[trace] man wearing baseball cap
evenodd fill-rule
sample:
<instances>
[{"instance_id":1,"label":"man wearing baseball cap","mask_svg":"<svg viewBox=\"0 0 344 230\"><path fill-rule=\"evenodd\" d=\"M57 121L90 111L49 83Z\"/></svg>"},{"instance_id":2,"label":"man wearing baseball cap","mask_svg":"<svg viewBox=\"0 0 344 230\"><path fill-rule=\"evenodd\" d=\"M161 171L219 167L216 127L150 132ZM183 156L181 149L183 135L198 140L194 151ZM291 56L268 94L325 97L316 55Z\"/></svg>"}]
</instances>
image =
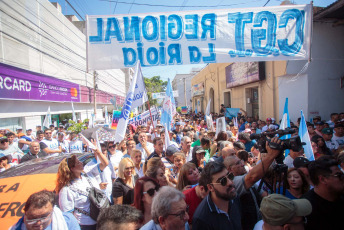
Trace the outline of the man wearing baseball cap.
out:
<instances>
[{"instance_id":1,"label":"man wearing baseball cap","mask_svg":"<svg viewBox=\"0 0 344 230\"><path fill-rule=\"evenodd\" d=\"M334 129L334 133L332 139L332 141L334 141L338 143L339 147L344 147L344 124L342 123L337 123L336 125L335 123Z\"/></svg>"},{"instance_id":2,"label":"man wearing baseball cap","mask_svg":"<svg viewBox=\"0 0 344 230\"><path fill-rule=\"evenodd\" d=\"M270 125L272 124L272 119L271 118L267 118L266 121L266 125L262 128L262 132L264 132L268 130Z\"/></svg>"},{"instance_id":3,"label":"man wearing baseball cap","mask_svg":"<svg viewBox=\"0 0 344 230\"><path fill-rule=\"evenodd\" d=\"M315 133L316 131L317 135L322 136L322 130L324 127L324 122L320 121L315 123L316 127Z\"/></svg>"},{"instance_id":4,"label":"man wearing baseball cap","mask_svg":"<svg viewBox=\"0 0 344 230\"><path fill-rule=\"evenodd\" d=\"M332 152L336 151L339 147L338 143L336 141L332 141L333 133L332 129L330 128L324 128L322 131L322 135L325 141L326 145Z\"/></svg>"},{"instance_id":5,"label":"man wearing baseball cap","mask_svg":"<svg viewBox=\"0 0 344 230\"><path fill-rule=\"evenodd\" d=\"M304 229L304 225L306 220L305 216L309 215L312 211L312 206L310 202L306 199L296 199L292 200L282 195L278 194L271 194L262 200L260 208L263 220L259 221L255 226L254 230L281 230L285 229L294 230L300 230Z\"/></svg>"}]
</instances>

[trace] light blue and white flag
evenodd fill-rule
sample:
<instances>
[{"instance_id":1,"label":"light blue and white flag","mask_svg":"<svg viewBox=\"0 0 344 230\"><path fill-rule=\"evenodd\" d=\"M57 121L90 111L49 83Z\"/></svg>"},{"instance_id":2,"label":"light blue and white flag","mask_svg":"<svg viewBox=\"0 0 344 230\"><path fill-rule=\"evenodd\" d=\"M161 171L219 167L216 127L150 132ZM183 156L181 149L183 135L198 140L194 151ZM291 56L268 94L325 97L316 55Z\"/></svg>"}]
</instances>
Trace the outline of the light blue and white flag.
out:
<instances>
[{"instance_id":1,"label":"light blue and white flag","mask_svg":"<svg viewBox=\"0 0 344 230\"><path fill-rule=\"evenodd\" d=\"M47 113L44 120L43 125L43 127L49 128L52 123L51 115L50 111L50 107L49 105L47 112Z\"/></svg>"},{"instance_id":2,"label":"light blue and white flag","mask_svg":"<svg viewBox=\"0 0 344 230\"><path fill-rule=\"evenodd\" d=\"M132 109L142 105L145 101L146 89L145 91L143 79L143 78L139 61L136 66L136 70L129 88L128 91L121 113L117 126L115 137L115 142L119 142L123 140L125 136L127 126L129 118L130 118L130 113ZM141 93L142 91L142 97L137 96L136 93L140 91ZM137 85L137 81L141 81L141 83ZM142 87L142 83L143 81L143 85Z\"/></svg>"},{"instance_id":3,"label":"light blue and white flag","mask_svg":"<svg viewBox=\"0 0 344 230\"><path fill-rule=\"evenodd\" d=\"M73 101L71 101L72 109L72 118L74 122L77 122L77 120L74 108Z\"/></svg>"},{"instance_id":4,"label":"light blue and white flag","mask_svg":"<svg viewBox=\"0 0 344 230\"><path fill-rule=\"evenodd\" d=\"M210 115L210 111L211 99L209 99L206 109L205 116L209 116Z\"/></svg>"},{"instance_id":5,"label":"light blue and white flag","mask_svg":"<svg viewBox=\"0 0 344 230\"><path fill-rule=\"evenodd\" d=\"M136 78L135 87L133 95L133 99L131 107L133 109L138 107L144 104L148 99L148 97L146 91L143 77L141 69L141 65L139 61L136 66L136 70L135 72ZM134 77L132 82L133 83L134 81Z\"/></svg>"},{"instance_id":6,"label":"light blue and white flag","mask_svg":"<svg viewBox=\"0 0 344 230\"><path fill-rule=\"evenodd\" d=\"M106 105L104 109L105 111L105 124L109 125L109 122L108 109Z\"/></svg>"},{"instance_id":7,"label":"light blue and white flag","mask_svg":"<svg viewBox=\"0 0 344 230\"><path fill-rule=\"evenodd\" d=\"M286 98L285 103L283 114L280 126L280 130L284 130L291 127L290 122L289 114L288 109L288 98ZM283 139L288 139L292 136L289 134L281 137L280 139L285 140ZM289 154L290 150L288 149L286 150L285 151L285 157Z\"/></svg>"},{"instance_id":8,"label":"light blue and white flag","mask_svg":"<svg viewBox=\"0 0 344 230\"><path fill-rule=\"evenodd\" d=\"M308 160L313 161L315 160L314 155L312 148L310 139L307 127L305 118L304 117L303 111L301 109L301 117L299 129L299 135L301 139L302 143L303 142L307 144L303 146L304 148L305 155Z\"/></svg>"},{"instance_id":9,"label":"light blue and white flag","mask_svg":"<svg viewBox=\"0 0 344 230\"><path fill-rule=\"evenodd\" d=\"M165 126L168 130L169 131L171 131L171 124L173 117L176 113L176 106L174 98L173 93L172 87L169 78L168 80L166 92L166 95L164 101L163 100L161 119L161 124Z\"/></svg>"}]
</instances>

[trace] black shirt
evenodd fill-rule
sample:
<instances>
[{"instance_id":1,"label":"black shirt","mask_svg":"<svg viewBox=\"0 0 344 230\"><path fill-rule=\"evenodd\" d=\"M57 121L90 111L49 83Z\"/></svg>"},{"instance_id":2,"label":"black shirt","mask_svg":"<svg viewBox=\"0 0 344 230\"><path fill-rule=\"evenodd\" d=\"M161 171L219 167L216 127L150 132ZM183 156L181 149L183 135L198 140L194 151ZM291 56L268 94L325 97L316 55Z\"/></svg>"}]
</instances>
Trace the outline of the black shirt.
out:
<instances>
[{"instance_id":1,"label":"black shirt","mask_svg":"<svg viewBox=\"0 0 344 230\"><path fill-rule=\"evenodd\" d=\"M314 188L302 196L311 202L312 206L312 212L307 218L306 230L338 230L343 229L342 219L340 219L344 217L344 201L343 199L333 202L324 199L314 192Z\"/></svg>"},{"instance_id":2,"label":"black shirt","mask_svg":"<svg viewBox=\"0 0 344 230\"><path fill-rule=\"evenodd\" d=\"M26 161L28 161L34 159L41 158L46 156L49 154L44 153L46 152L41 151L36 155L32 154L29 152L21 158L20 162L22 163Z\"/></svg>"},{"instance_id":3,"label":"black shirt","mask_svg":"<svg viewBox=\"0 0 344 230\"><path fill-rule=\"evenodd\" d=\"M229 209L226 216L226 213L221 213L213 202L211 198L211 193L205 198L202 201L197 208L193 216L192 229L197 230L217 230L219 229L224 230L228 229L229 230L242 230L241 223L241 216L240 214L241 210L240 205L240 201L238 196L233 200L229 201Z\"/></svg>"},{"instance_id":4,"label":"black shirt","mask_svg":"<svg viewBox=\"0 0 344 230\"><path fill-rule=\"evenodd\" d=\"M118 177L113 184L112 195L115 199L116 198L123 196L123 203L121 204L126 204L130 205L134 203L134 189L125 184L124 180L123 179ZM135 186L136 178L138 177L134 177L133 185L134 184Z\"/></svg>"},{"instance_id":5,"label":"black shirt","mask_svg":"<svg viewBox=\"0 0 344 230\"><path fill-rule=\"evenodd\" d=\"M159 157L160 159L160 157L156 152L155 150L148 156L147 161L152 158L155 157ZM163 156L161 157L165 157L165 155L164 150L161 155Z\"/></svg>"}]
</instances>

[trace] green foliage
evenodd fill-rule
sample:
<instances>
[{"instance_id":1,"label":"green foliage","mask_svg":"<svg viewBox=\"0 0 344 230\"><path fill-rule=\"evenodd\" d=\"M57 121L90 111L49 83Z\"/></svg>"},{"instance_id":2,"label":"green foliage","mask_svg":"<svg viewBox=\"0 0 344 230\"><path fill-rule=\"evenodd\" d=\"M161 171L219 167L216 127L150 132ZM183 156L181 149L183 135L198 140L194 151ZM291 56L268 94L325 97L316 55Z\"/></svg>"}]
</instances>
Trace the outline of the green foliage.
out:
<instances>
[{"instance_id":1,"label":"green foliage","mask_svg":"<svg viewBox=\"0 0 344 230\"><path fill-rule=\"evenodd\" d=\"M181 113L182 110L181 107L177 107L176 110L178 113Z\"/></svg>"},{"instance_id":2,"label":"green foliage","mask_svg":"<svg viewBox=\"0 0 344 230\"><path fill-rule=\"evenodd\" d=\"M68 120L70 121L68 122L70 126L69 126L67 130L73 132L80 133L81 131L86 129L85 123L89 121L89 119L85 119L82 123L77 123L72 120Z\"/></svg>"},{"instance_id":3,"label":"green foliage","mask_svg":"<svg viewBox=\"0 0 344 230\"><path fill-rule=\"evenodd\" d=\"M149 97L149 102L151 106L157 106L158 104L156 99L153 100L152 97L152 93L164 92L166 91L167 81L164 81L160 79L160 76L155 76L151 78L148 78L144 77L145 86L147 91L148 99Z\"/></svg>"}]
</instances>

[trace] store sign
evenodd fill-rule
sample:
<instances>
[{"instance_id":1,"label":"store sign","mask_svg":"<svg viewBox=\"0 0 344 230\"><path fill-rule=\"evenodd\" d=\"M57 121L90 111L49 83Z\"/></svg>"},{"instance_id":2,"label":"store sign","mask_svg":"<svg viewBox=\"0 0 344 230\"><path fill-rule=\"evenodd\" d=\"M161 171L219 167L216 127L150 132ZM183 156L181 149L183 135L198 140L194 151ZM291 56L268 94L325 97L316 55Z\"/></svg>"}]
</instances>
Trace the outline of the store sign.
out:
<instances>
[{"instance_id":1,"label":"store sign","mask_svg":"<svg viewBox=\"0 0 344 230\"><path fill-rule=\"evenodd\" d=\"M190 64L200 64L259 61L296 60L308 60L310 55L312 15L312 5L285 5L280 6L259 8L223 9L215 9L191 11L165 12L123 15L97 16L87 16L87 58L89 68L93 70L110 69L115 69L135 66L139 59L142 67Z\"/></svg>"},{"instance_id":2,"label":"store sign","mask_svg":"<svg viewBox=\"0 0 344 230\"><path fill-rule=\"evenodd\" d=\"M204 82L197 84L192 86L191 93L192 91L192 96L194 96L203 95L204 93Z\"/></svg>"},{"instance_id":3,"label":"store sign","mask_svg":"<svg viewBox=\"0 0 344 230\"><path fill-rule=\"evenodd\" d=\"M247 62L243 63L234 63L226 67L225 71L226 73L226 87L229 88L254 82L261 80L264 78L264 73L261 71L264 70L264 63L260 64L260 66L258 62ZM262 70L259 69L261 68Z\"/></svg>"},{"instance_id":4,"label":"store sign","mask_svg":"<svg viewBox=\"0 0 344 230\"><path fill-rule=\"evenodd\" d=\"M57 79L41 74L28 71L14 67L3 64L0 64L0 99L28 100L33 101L44 101L67 102L80 102L80 92L79 85L74 83L69 82Z\"/></svg>"},{"instance_id":5,"label":"store sign","mask_svg":"<svg viewBox=\"0 0 344 230\"><path fill-rule=\"evenodd\" d=\"M152 93L152 99L164 99L166 95L166 92L161 92L157 93ZM179 96L178 91L178 90L174 91L173 90L173 95L174 97L178 97Z\"/></svg>"}]
</instances>

